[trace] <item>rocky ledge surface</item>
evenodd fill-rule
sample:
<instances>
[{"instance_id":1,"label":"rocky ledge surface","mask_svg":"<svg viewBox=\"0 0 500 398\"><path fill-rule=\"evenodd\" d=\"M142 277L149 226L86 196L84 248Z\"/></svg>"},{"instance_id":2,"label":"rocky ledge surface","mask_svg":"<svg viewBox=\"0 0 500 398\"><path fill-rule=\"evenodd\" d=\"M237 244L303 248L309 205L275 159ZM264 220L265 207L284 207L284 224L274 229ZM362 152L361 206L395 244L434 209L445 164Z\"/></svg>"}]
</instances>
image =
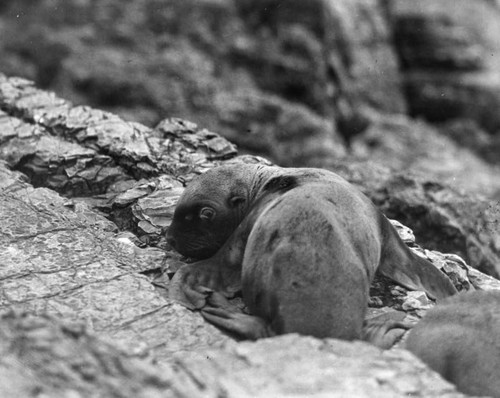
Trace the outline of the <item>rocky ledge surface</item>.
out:
<instances>
[{"instance_id":1,"label":"rocky ledge surface","mask_svg":"<svg viewBox=\"0 0 500 398\"><path fill-rule=\"evenodd\" d=\"M0 228L0 381L0 396L50 397L197 397L312 396L457 397L462 395L402 348L384 352L365 343L287 335L254 342L236 342L203 321L198 313L191 312L166 298L170 276L185 261L170 249L161 236L185 183L195 175L223 161L267 162L261 158L249 156L236 158L236 147L216 134L181 119L166 119L153 129L125 121L112 114L81 106L76 107L50 93L37 89L30 81L0 75L0 209L2 224ZM420 292L410 292L379 279L373 285L370 316L394 308L406 311L409 319L417 319L433 304ZM500 282L468 266L460 257L414 247L450 276L458 289L500 289ZM367 178L377 168L353 164L331 165L384 204L382 193L391 194L380 170L377 178ZM410 232L401 226L401 232L411 246L416 246ZM435 188L431 192L446 192L445 197L452 197L454 192Z\"/></svg>"}]
</instances>

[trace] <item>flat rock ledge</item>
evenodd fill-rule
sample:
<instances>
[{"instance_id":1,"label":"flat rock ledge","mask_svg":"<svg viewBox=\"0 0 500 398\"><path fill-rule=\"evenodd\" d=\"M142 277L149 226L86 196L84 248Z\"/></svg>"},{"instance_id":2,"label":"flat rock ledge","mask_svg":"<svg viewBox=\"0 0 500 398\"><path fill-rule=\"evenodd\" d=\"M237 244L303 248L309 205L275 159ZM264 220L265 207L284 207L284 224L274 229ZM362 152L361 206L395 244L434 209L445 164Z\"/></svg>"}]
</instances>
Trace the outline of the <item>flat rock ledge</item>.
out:
<instances>
[{"instance_id":1,"label":"flat rock ledge","mask_svg":"<svg viewBox=\"0 0 500 398\"><path fill-rule=\"evenodd\" d=\"M0 76L0 210L0 395L6 397L288 397L459 397L455 389L406 351L399 348L384 352L365 343L287 335L254 342L236 342L205 322L199 314L191 312L168 299L159 281L168 287L168 275L182 262L170 252L147 244L124 230L141 231L147 236L155 222L163 218L167 226L171 212L155 213L155 202L168 197L172 209L185 181L235 154L234 146L217 135L184 121L166 120L154 129L126 122L113 115L85 107L76 107L52 94L38 90L28 81ZM438 257L434 262L464 288L498 288L498 282L471 270L462 260L423 251L423 255ZM140 212L136 204L150 199L149 211ZM126 213L129 221L118 228L114 222ZM72 150L69 157L62 147ZM250 158L245 161L264 161Z\"/></svg>"}]
</instances>

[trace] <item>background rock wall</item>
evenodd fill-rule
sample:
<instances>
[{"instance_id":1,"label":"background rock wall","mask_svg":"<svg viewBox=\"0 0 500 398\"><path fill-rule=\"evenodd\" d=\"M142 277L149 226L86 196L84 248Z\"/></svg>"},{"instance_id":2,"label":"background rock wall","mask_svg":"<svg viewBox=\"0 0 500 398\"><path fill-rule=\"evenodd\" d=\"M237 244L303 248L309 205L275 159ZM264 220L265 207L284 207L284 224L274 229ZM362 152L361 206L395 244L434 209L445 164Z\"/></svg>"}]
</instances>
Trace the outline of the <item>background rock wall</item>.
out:
<instances>
[{"instance_id":1,"label":"background rock wall","mask_svg":"<svg viewBox=\"0 0 500 398\"><path fill-rule=\"evenodd\" d=\"M470 146L491 162L498 161L498 125L500 42L500 13L497 3L485 0L414 2L410 0L313 0L308 2L267 0L206 0L147 0L70 0L6 1L0 7L0 72L34 79L42 88L50 88L78 104L88 104L112 111L127 119L153 125L166 116L186 118L221 133L247 151L266 155L283 165L321 164L330 158L345 155L347 144L373 121L374 113L397 113L423 117L436 122L448 122L452 119L470 119L468 124L453 125L445 131L455 139Z\"/></svg>"},{"instance_id":2,"label":"background rock wall","mask_svg":"<svg viewBox=\"0 0 500 398\"><path fill-rule=\"evenodd\" d=\"M432 2L416 2L409 0L390 0L389 8L394 25L394 33L396 48L400 56L411 115L421 115L433 121L444 121L456 118L469 118L475 120L481 127L494 134L498 132L500 125L500 117L497 111L500 103L500 10L498 3L490 1L444 0Z\"/></svg>"}]
</instances>

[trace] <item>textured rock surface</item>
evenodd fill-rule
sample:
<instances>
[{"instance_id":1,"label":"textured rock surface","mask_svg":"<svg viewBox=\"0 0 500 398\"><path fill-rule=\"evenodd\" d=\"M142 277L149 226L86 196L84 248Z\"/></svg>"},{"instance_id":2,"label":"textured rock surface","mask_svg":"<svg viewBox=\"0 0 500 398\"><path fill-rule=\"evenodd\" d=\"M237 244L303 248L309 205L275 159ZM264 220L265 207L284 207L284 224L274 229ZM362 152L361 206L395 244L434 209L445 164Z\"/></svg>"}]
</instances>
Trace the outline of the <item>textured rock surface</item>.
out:
<instances>
[{"instance_id":1,"label":"textured rock surface","mask_svg":"<svg viewBox=\"0 0 500 398\"><path fill-rule=\"evenodd\" d=\"M500 158L498 155L500 152L500 134L492 135L483 130L474 120L468 119L458 118L443 124L443 128L439 131L441 132L455 141L460 145L469 149L478 154L487 161L493 164L497 164L500 162Z\"/></svg>"},{"instance_id":2,"label":"textured rock surface","mask_svg":"<svg viewBox=\"0 0 500 398\"><path fill-rule=\"evenodd\" d=\"M189 122L173 119L163 121L154 129L148 129L141 125L125 122L114 115L86 107L74 107L68 102L36 88L29 82L19 79L8 79L0 77L0 105L5 111L0 114L0 154L5 157L10 167L26 172L36 186L47 186L69 196L74 195L105 212L119 227L131 230L141 237L143 243L154 243L168 249L161 233L168 224L183 183L221 159L233 156L236 152L233 146L218 136ZM359 168L363 176L359 183L390 217L396 218L413 228L424 246L461 255L474 266L493 275L498 275L500 227L498 223L498 204L464 194L454 194L444 186L439 186L442 194L423 194L430 187L438 187L430 180L425 184L412 182L397 188L397 183L389 183L390 172L386 169L378 175L373 162ZM460 148L425 124L411 123L407 118L374 115L370 128L353 140L352 149L357 158L372 157L379 164L436 176L455 188L473 190L497 197L500 189L496 172L470 153ZM420 193L407 190L408 185L420 186ZM340 165L355 164L351 156ZM170 253L172 261L180 257L174 253ZM404 198L396 190L406 191ZM271 141L265 146L274 147ZM389 189L391 194L383 196Z\"/></svg>"},{"instance_id":3,"label":"textured rock surface","mask_svg":"<svg viewBox=\"0 0 500 398\"><path fill-rule=\"evenodd\" d=\"M234 344L224 350L205 350L187 355L175 354L170 362L156 367L145 361L129 358L112 346L91 335L83 328L46 317L36 317L12 312L2 315L0 325L0 395L6 397L132 397L205 397L267 397L271 396L290 397L294 396L365 397L381 396L388 397L463 397L452 386L426 367L408 352L400 350L385 353L365 343L351 343L334 340L320 340L292 335L249 343ZM292 349L283 350L284 346Z\"/></svg>"},{"instance_id":4,"label":"textured rock surface","mask_svg":"<svg viewBox=\"0 0 500 398\"><path fill-rule=\"evenodd\" d=\"M3 165L1 169L0 212L2 220L0 247L0 278L2 289L0 308L18 308L37 314L47 313L72 322L83 322L89 329L110 340L119 341L130 352L155 349L155 356L163 357L179 350L191 349L197 346L219 344L228 339L214 328L204 323L200 317L167 300L141 272L161 268L164 257L163 252L153 248L140 249L131 243L115 238L116 226L83 204L69 204L68 200L45 188L33 188L20 180L18 175L8 171Z\"/></svg>"},{"instance_id":5,"label":"textured rock surface","mask_svg":"<svg viewBox=\"0 0 500 398\"><path fill-rule=\"evenodd\" d=\"M237 144L247 152L266 156L283 166L299 166L324 164L328 159L341 157L346 154L343 140L335 134L335 127L333 121L321 116L301 105L291 103L276 96L261 95L254 92L235 95L218 95L218 102L221 125L219 131L226 137Z\"/></svg>"},{"instance_id":6,"label":"textured rock surface","mask_svg":"<svg viewBox=\"0 0 500 398\"><path fill-rule=\"evenodd\" d=\"M367 130L354 138L351 144L352 150L351 158L362 159L368 159L374 163L391 168L395 172L402 170L409 170L440 182L459 191L475 193L494 199L500 199L500 167L489 164L467 149L459 145L428 124L414 121L402 115L383 115L375 114L371 118L372 122Z\"/></svg>"},{"instance_id":7,"label":"textured rock surface","mask_svg":"<svg viewBox=\"0 0 500 398\"><path fill-rule=\"evenodd\" d=\"M414 180L400 175L390 180L378 193L376 201L388 216L396 218L413 228L420 239L421 243L427 247L447 252L453 252L460 255L480 270L496 277L500 275L499 261L500 249L500 216L498 202L490 202L469 196L451 192L445 187L437 183Z\"/></svg>"},{"instance_id":8,"label":"textured rock surface","mask_svg":"<svg viewBox=\"0 0 500 398\"><path fill-rule=\"evenodd\" d=\"M236 343L203 321L200 315L188 311L167 299L168 277L184 261L179 256L150 247L144 243L165 244L160 240L162 230L168 223L184 182L235 153L234 146L215 134L180 119L166 119L154 129L125 122L113 115L85 107L75 107L49 93L37 90L29 81L0 77L1 138L0 153L7 161L0 164L0 215L4 221L0 229L0 309L29 311L37 318L6 314L1 323L0 394L36 396L42 391L52 396L86 396L90 390L96 396L257 396L290 396L306 392L321 396L375 395L394 396L458 396L453 388L403 350L384 354L367 344L287 336L251 343ZM434 304L421 292L408 292L383 280L377 280L373 287L370 317L393 308L406 311L410 320L415 321ZM458 257L416 249L448 274L460 289L499 289L499 282L471 269ZM109 168L118 179L104 182L99 173L85 173L87 190L69 189L76 163L79 171L92 170L99 156L107 157ZM39 184L57 189L65 194L92 195L78 198L62 197L52 189L31 186L23 174L10 170L8 166L24 170ZM116 225L91 208L103 209L111 220L121 221L121 233ZM228 161L267 162L259 158L248 156ZM65 320L67 327L46 319L46 314ZM123 355L147 357L147 363L128 359ZM81 325L98 338L88 336ZM160 365L153 369L151 359ZM367 182L377 186L376 179ZM98 188L92 189L94 178Z\"/></svg>"},{"instance_id":9,"label":"textured rock surface","mask_svg":"<svg viewBox=\"0 0 500 398\"><path fill-rule=\"evenodd\" d=\"M4 221L0 246L2 294L0 306L20 308L37 314L48 313L72 321L84 322L89 328L107 339L118 341L130 352L155 350L155 356L161 358L177 351L205 345L219 345L228 339L214 328L204 323L200 317L165 299L164 290L156 290L146 274L173 272L178 266L178 255L151 248L136 247L137 238L118 233L116 225L89 208L87 202L107 211L112 219L123 220L120 211L132 214L132 205L140 198L161 189L165 190L175 197L177 188L183 185L175 178L181 173L185 180L214 163L208 159L223 158L235 154L235 147L217 135L180 120L166 120L154 131L141 125L128 123L111 114L85 107L75 107L49 93L36 89L30 82L20 79L8 79L0 75L0 99L2 131L0 152L8 163L1 165L1 215ZM64 198L47 188L35 188L24 181L20 174L10 171L7 166L28 172L35 184L52 188L68 195L97 195L80 200ZM140 218L128 217L127 226L134 230L148 229L148 212ZM109 172L94 162L105 158ZM107 175L119 176L115 179L100 178ZM171 170L169 175L159 175L166 170Z\"/></svg>"},{"instance_id":10,"label":"textured rock surface","mask_svg":"<svg viewBox=\"0 0 500 398\"><path fill-rule=\"evenodd\" d=\"M59 397L128 397L132 396L143 397L172 396L181 396L175 393L175 388L167 375L147 363L128 358L120 351L89 334L85 328L66 322L61 322L45 316L37 317L15 312L7 312L1 317L0 328L0 396L5 397L38 397L42 396Z\"/></svg>"},{"instance_id":11,"label":"textured rock surface","mask_svg":"<svg viewBox=\"0 0 500 398\"><path fill-rule=\"evenodd\" d=\"M175 189L181 187L183 183L212 165L219 159L229 158L236 154L236 147L217 135L192 123L177 119L168 119L161 122L156 129L149 129L140 124L125 122L115 115L86 107L74 106L50 93L37 89L30 81L0 75L0 124L0 153L10 167L28 174L33 185L48 187L66 196L79 197L109 214L120 227L127 227L142 234L152 232L147 213L133 213L131 207L138 199L160 190L167 190L169 196L176 195Z\"/></svg>"},{"instance_id":12,"label":"textured rock surface","mask_svg":"<svg viewBox=\"0 0 500 398\"><path fill-rule=\"evenodd\" d=\"M397 219L414 230L417 237L417 242L425 247L458 254L467 260L473 267L496 277L500 275L499 263L500 265L500 207L498 201L487 200L483 197L458 191L429 179L426 175L407 173L396 173L373 162L351 162L330 164L330 168L357 186L374 201L388 217Z\"/></svg>"},{"instance_id":13,"label":"textured rock surface","mask_svg":"<svg viewBox=\"0 0 500 398\"><path fill-rule=\"evenodd\" d=\"M453 387L437 378L435 374L424 367L407 351L397 350L383 353L378 349L368 344L360 342L351 343L332 339L319 340L295 335L286 335L253 343L241 343L224 352L212 352L196 353L186 358L176 357L176 362L190 368L195 379L202 385L217 391L219 396L240 397L298 396L341 397L371 397L375 396L394 397L414 396L419 397L452 397L459 396ZM214 376L217 376L218 383L210 383ZM282 347L293 347L293 349L282 349ZM415 374L422 378L417 380ZM247 380L253 381L247 384Z\"/></svg>"}]
</instances>

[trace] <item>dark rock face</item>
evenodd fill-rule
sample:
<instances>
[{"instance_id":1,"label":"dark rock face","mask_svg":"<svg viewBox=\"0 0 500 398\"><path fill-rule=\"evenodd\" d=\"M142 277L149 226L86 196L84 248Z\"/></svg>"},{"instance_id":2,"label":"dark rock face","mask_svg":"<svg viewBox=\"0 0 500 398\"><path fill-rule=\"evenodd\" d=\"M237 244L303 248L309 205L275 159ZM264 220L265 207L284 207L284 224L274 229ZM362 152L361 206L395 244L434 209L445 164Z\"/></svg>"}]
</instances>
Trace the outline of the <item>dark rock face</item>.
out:
<instances>
[{"instance_id":1,"label":"dark rock face","mask_svg":"<svg viewBox=\"0 0 500 398\"><path fill-rule=\"evenodd\" d=\"M243 22L255 32L236 44L236 54L244 54L244 59L256 63L259 69L249 71L256 77L258 85L266 90L270 90L288 99L307 104L322 115L332 111L333 102L337 99L352 101L358 104L370 104L385 111L402 112L406 109L400 90L396 59L390 47L390 34L380 9L375 3L367 1L341 1L333 2L311 1L306 3L298 1L281 2L274 0L264 0L255 2L248 1L238 2ZM371 66L379 61L378 69Z\"/></svg>"},{"instance_id":2,"label":"dark rock face","mask_svg":"<svg viewBox=\"0 0 500 398\"><path fill-rule=\"evenodd\" d=\"M432 121L447 121L458 117L466 128L454 128L451 136L464 146L469 142L464 136L481 134L480 127L491 134L497 130L499 50L498 9L495 2L483 0L470 4L466 1L441 0L420 6L409 0L373 1L369 0L313 1L306 2L269 0L247 1L226 0L208 1L129 1L105 0L98 3L72 0L38 1L21 0L17 2L3 2L0 11L0 70L5 73L35 79L40 86L54 88L63 96L81 104L91 104L114 112L125 118L153 126L166 116L182 117L220 133L238 145L243 152L264 155L281 165L324 165L329 159L344 156L352 141L370 127L373 112L421 115ZM496 138L476 152L492 163L498 162ZM95 167L113 168L106 158ZM121 180L120 175L112 174L102 178ZM470 133L471 119L477 123Z\"/></svg>"},{"instance_id":3,"label":"dark rock face","mask_svg":"<svg viewBox=\"0 0 500 398\"><path fill-rule=\"evenodd\" d=\"M321 165L333 158L343 157L346 153L343 140L334 133L335 127L332 122L303 106L285 101L276 96L251 94L244 94L235 96L220 95L218 99L219 113L222 126L219 131L230 140L235 142L247 152L266 156L285 166L292 166ZM246 128L244 132L241 127Z\"/></svg>"},{"instance_id":4,"label":"dark rock face","mask_svg":"<svg viewBox=\"0 0 500 398\"><path fill-rule=\"evenodd\" d=\"M374 115L371 120L370 127L363 133L354 138L351 143L350 157L346 158L347 163L351 158L369 160L392 169L396 173L402 170L407 170L421 174L430 179L434 179L458 191L464 191L481 195L496 200L500 199L500 180L498 176L500 168L483 160L476 154L460 145L457 140L445 135L440 131L428 124L420 121L414 121L403 115ZM483 144L479 143L476 153L480 151L486 153L486 143L492 144L494 140L490 139ZM470 136L470 132L466 130L466 124L460 123L462 130ZM469 126L473 131L478 132L477 127ZM493 149L490 145L489 150Z\"/></svg>"},{"instance_id":5,"label":"dark rock face","mask_svg":"<svg viewBox=\"0 0 500 398\"><path fill-rule=\"evenodd\" d=\"M0 17L6 24L1 32L0 55L0 71L33 79L44 87L54 88L66 98L110 110L127 118L153 125L167 115L187 118L224 134L244 149L255 152L253 131L266 132L276 151L263 152L279 163L300 165L315 159L342 154L344 144L339 134L347 138L366 128L362 108L371 107L388 112L405 112L406 106L402 92L396 57L390 43L390 32L380 7L368 0L325 2L317 0L307 2L266 0L252 1L140 1L128 2L109 0L98 3L67 0L33 2L23 1L4 5ZM273 137L293 135L282 144ZM309 148L300 155L303 147Z\"/></svg>"},{"instance_id":6,"label":"dark rock face","mask_svg":"<svg viewBox=\"0 0 500 398\"><path fill-rule=\"evenodd\" d=\"M459 118L444 124L441 133L451 138L460 145L469 149L491 164L495 164L499 163L500 143L500 134L492 135L488 133L477 124L474 120Z\"/></svg>"},{"instance_id":7,"label":"dark rock face","mask_svg":"<svg viewBox=\"0 0 500 398\"><path fill-rule=\"evenodd\" d=\"M394 25L394 36L397 49L401 57L410 111L412 115L421 115L432 121L444 121L459 117L471 118L489 132L496 133L500 128L500 117L497 110L500 105L500 23L500 9L497 2L484 0L470 2L466 0L444 0L429 2L416 2L409 0L388 0L389 13Z\"/></svg>"},{"instance_id":8,"label":"dark rock face","mask_svg":"<svg viewBox=\"0 0 500 398\"><path fill-rule=\"evenodd\" d=\"M395 218L412 227L419 238L419 242L430 249L456 253L483 272L500 278L500 214L497 202L484 201L479 198L454 192L435 182L409 178L400 175L392 177L375 196L377 203L388 217Z\"/></svg>"}]
</instances>

